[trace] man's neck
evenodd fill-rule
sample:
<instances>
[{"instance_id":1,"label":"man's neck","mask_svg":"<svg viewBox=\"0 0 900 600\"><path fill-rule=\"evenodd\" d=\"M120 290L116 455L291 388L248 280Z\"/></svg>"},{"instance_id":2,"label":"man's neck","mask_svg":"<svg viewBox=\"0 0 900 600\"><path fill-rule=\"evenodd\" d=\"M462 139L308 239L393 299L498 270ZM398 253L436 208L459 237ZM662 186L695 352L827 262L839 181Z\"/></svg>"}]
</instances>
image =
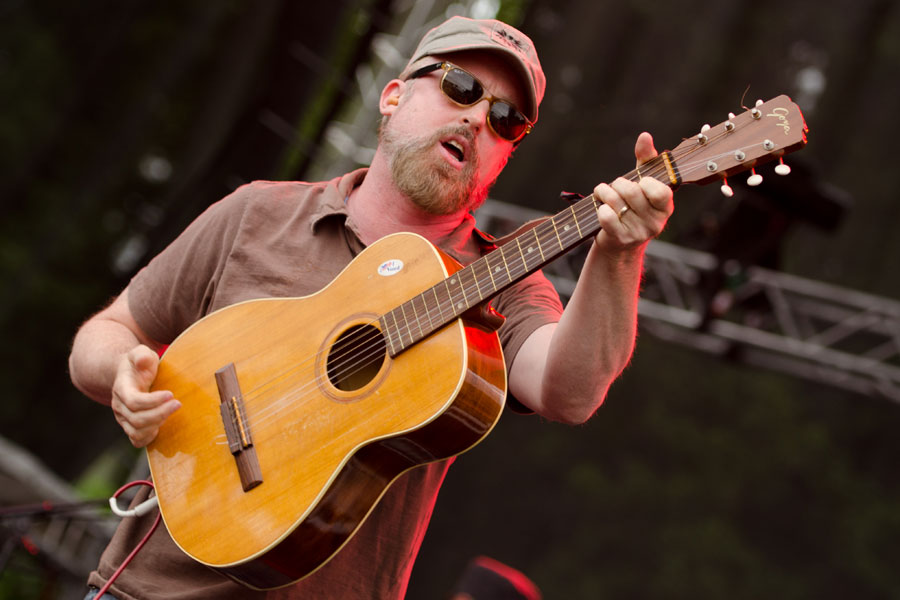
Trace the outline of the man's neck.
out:
<instances>
[{"instance_id":1,"label":"man's neck","mask_svg":"<svg viewBox=\"0 0 900 600\"><path fill-rule=\"evenodd\" d=\"M395 186L385 159L377 152L374 160L361 185L352 191L348 204L348 211L351 218L358 228L362 242L368 245L385 236L402 231L416 233L433 242L448 235L458 227L466 217L465 211L450 215L435 215L425 212Z\"/></svg>"}]
</instances>

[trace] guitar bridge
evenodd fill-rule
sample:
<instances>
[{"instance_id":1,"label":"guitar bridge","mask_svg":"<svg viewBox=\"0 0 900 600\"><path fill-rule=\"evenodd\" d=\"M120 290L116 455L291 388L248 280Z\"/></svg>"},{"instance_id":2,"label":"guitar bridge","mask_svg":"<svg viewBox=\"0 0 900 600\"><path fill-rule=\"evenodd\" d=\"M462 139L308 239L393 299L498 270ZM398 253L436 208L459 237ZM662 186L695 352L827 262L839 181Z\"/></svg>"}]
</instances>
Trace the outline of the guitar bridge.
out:
<instances>
[{"instance_id":1,"label":"guitar bridge","mask_svg":"<svg viewBox=\"0 0 900 600\"><path fill-rule=\"evenodd\" d=\"M214 373L220 397L220 410L230 451L234 457L239 474L243 490L247 492L263 482L261 471L255 448L252 441L249 425L244 408L244 404L234 364L230 363Z\"/></svg>"}]
</instances>

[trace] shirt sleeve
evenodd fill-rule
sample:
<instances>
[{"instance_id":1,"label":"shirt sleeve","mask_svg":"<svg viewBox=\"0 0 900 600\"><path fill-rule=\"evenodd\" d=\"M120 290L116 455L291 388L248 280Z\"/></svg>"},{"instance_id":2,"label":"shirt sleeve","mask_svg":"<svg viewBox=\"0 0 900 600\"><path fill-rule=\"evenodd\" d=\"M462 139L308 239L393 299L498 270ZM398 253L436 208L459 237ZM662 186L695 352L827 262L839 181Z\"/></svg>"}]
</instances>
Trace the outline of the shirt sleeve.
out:
<instances>
[{"instance_id":1,"label":"shirt sleeve","mask_svg":"<svg viewBox=\"0 0 900 600\"><path fill-rule=\"evenodd\" d=\"M136 321L146 334L159 343L167 344L189 326L207 313L220 277L239 230L251 185L246 185L208 208L199 216L167 247L133 277L128 287L130 309Z\"/></svg>"},{"instance_id":2,"label":"shirt sleeve","mask_svg":"<svg viewBox=\"0 0 900 600\"><path fill-rule=\"evenodd\" d=\"M494 308L507 319L498 332L503 349L507 372L509 373L516 356L522 345L533 332L544 325L559 322L563 309L559 295L551 283L542 272L538 271L527 277L499 295L493 302ZM507 406L515 412L528 414L533 412L509 394Z\"/></svg>"}]
</instances>

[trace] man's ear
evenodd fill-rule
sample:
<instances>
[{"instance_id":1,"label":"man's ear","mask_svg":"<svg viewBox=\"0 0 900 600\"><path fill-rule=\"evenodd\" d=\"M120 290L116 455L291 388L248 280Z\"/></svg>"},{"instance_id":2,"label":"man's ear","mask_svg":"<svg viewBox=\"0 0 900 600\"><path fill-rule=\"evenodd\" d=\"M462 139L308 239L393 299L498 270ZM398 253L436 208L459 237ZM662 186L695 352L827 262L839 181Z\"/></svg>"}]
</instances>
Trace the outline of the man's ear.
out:
<instances>
[{"instance_id":1,"label":"man's ear","mask_svg":"<svg viewBox=\"0 0 900 600\"><path fill-rule=\"evenodd\" d=\"M402 96L405 92L407 87L407 83L398 79L393 79L384 87L381 94L379 107L381 115L392 115L396 110Z\"/></svg>"}]
</instances>

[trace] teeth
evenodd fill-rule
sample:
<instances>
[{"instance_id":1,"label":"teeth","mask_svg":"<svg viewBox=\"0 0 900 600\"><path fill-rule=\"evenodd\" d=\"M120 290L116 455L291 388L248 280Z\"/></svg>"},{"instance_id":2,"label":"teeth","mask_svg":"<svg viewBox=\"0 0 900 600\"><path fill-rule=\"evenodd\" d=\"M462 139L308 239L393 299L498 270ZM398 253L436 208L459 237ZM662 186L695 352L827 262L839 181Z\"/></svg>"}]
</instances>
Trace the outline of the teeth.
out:
<instances>
[{"instance_id":1,"label":"teeth","mask_svg":"<svg viewBox=\"0 0 900 600\"><path fill-rule=\"evenodd\" d=\"M462 146L458 142L451 140L446 142L446 145L456 150L459 154L460 161L464 155L464 151Z\"/></svg>"}]
</instances>

